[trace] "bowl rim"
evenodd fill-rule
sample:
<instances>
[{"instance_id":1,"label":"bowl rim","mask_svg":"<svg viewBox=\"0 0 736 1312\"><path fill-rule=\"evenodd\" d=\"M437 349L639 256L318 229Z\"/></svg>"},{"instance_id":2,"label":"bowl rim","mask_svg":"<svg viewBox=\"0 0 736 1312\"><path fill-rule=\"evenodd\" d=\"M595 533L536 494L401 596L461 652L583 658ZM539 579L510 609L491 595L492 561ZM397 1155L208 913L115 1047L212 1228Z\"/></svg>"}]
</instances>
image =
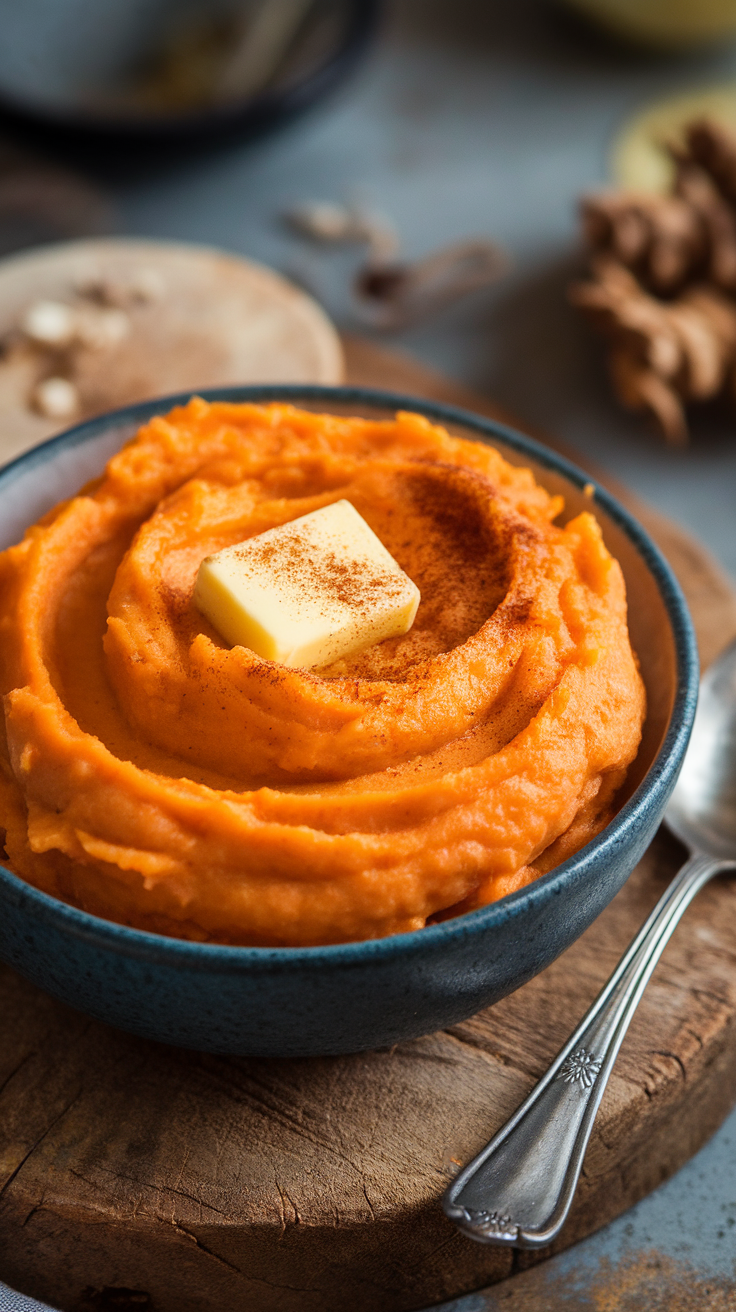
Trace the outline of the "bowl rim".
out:
<instances>
[{"instance_id":1,"label":"bowl rim","mask_svg":"<svg viewBox=\"0 0 736 1312\"><path fill-rule=\"evenodd\" d=\"M263 947L226 945L173 938L104 920L53 897L30 885L0 864L0 885L16 905L31 904L40 919L62 925L68 934L125 955L208 971L249 972L255 968L284 973L335 966L360 968L370 961L389 961L398 956L422 956L443 945L484 935L488 930L522 914L530 905L539 909L559 895L566 884L595 876L594 866L613 857L629 829L644 820L647 812L665 802L678 774L690 734L698 696L699 660L693 625L682 590L668 562L640 524L610 492L564 456L503 423L445 403L372 387L298 384L230 385L182 392L129 405L78 424L21 454L0 469L0 490L31 469L52 460L57 453L89 441L114 424L141 423L197 396L212 401L261 404L279 401L292 404L324 402L418 412L438 423L462 426L486 441L499 440L521 455L528 456L580 488L595 487L591 504L598 503L631 541L655 579L671 623L675 653L677 684L671 715L662 744L639 786L601 833L572 856L525 887L479 909L423 928L382 938L304 947Z\"/></svg>"}]
</instances>

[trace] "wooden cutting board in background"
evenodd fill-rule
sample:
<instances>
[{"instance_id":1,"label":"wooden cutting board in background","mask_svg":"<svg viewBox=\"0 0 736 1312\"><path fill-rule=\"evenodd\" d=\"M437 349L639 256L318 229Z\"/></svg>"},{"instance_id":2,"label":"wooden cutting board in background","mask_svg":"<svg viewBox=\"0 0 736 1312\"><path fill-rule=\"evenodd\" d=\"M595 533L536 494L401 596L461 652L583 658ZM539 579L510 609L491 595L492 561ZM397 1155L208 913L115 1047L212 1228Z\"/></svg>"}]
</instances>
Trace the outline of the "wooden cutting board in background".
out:
<instances>
[{"instance_id":1,"label":"wooden cutting board in background","mask_svg":"<svg viewBox=\"0 0 736 1312\"><path fill-rule=\"evenodd\" d=\"M591 1001L682 858L678 844L662 832L614 903L562 958L510 998L453 1029L387 1050L347 1057L291 1061L224 1058L167 1049L114 1031L55 1002L6 968L0 969L0 1278L69 1312L345 1312L404 1312L483 1287L545 1257L482 1247L463 1237L443 1218L438 1199L458 1165L472 1156L524 1097ZM705 888L687 914L652 979L623 1048L602 1105L569 1224L554 1249L562 1248L607 1222L656 1186L692 1155L720 1123L736 1097L736 901L726 882ZM718 567L687 534L617 489L665 550L688 596L706 661L736 633L736 599ZM346 343L349 380L450 401L505 419L490 402L436 376L410 360L354 340Z\"/></svg>"},{"instance_id":2,"label":"wooden cutting board in background","mask_svg":"<svg viewBox=\"0 0 736 1312\"><path fill-rule=\"evenodd\" d=\"M314 300L272 270L227 252L190 244L109 237L63 243L25 252L0 262L0 465L70 424L149 397L234 383L283 382L334 384L343 380L344 361L335 327ZM69 305L93 317L105 309L116 309L123 330L119 340L75 343L71 349L40 349L26 341L19 328L29 307L46 300ZM64 420L46 417L34 405L34 391L40 380L57 375L72 381L79 397L78 408Z\"/></svg>"}]
</instances>

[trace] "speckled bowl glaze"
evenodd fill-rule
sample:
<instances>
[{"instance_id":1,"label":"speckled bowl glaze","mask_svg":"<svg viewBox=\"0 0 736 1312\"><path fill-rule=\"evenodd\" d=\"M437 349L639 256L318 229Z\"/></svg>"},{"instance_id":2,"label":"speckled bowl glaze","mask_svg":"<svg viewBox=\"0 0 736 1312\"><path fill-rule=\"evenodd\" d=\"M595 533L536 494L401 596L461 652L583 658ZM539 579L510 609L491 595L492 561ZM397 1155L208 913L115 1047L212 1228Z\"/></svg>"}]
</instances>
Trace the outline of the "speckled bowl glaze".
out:
<instances>
[{"instance_id":1,"label":"speckled bowl glaze","mask_svg":"<svg viewBox=\"0 0 736 1312\"><path fill-rule=\"evenodd\" d=\"M642 745L627 782L625 801L611 824L575 856L527 887L481 910L414 932L378 940L303 949L271 949L218 946L166 938L101 920L39 892L0 866L0 956L48 992L92 1016L142 1036L195 1049L224 1053L290 1056L340 1053L387 1045L456 1023L516 989L552 962L589 926L626 880L654 834L678 774L690 732L697 697L698 663L693 629L681 591L666 562L641 527L605 490L595 487L594 504L608 546L621 563L627 582L632 640L640 658L650 704ZM0 548L12 543L43 512L100 472L106 459L151 416L189 398L184 396L143 403L85 423L35 448L0 472ZM394 394L350 388L268 386L217 389L203 393L209 399L264 402L283 399L314 410L388 417L398 409L416 410L458 435L495 444L512 463L529 465L548 490L565 494L567 517L591 505L589 476L527 436L458 409Z\"/></svg>"}]
</instances>

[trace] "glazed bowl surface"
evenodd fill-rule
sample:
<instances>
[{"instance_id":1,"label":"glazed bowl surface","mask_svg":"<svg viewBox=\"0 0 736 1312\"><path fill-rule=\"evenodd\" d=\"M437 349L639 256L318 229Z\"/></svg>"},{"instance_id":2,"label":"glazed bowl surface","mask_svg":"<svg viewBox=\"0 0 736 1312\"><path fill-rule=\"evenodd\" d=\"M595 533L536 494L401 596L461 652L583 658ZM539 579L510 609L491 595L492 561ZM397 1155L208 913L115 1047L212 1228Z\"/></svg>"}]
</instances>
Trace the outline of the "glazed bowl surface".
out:
<instances>
[{"instance_id":1,"label":"glazed bowl surface","mask_svg":"<svg viewBox=\"0 0 736 1312\"><path fill-rule=\"evenodd\" d=\"M528 466L547 490L565 495L564 520L593 507L611 553L619 560L627 583L630 631L647 690L648 710L640 751L628 774L620 810L602 832L570 859L521 890L476 911L416 931L381 939L312 948L231 947L169 938L102 920L38 891L0 865L0 957L51 994L90 1015L141 1036L208 1052L284 1056L332 1054L385 1046L454 1024L510 993L546 967L588 927L624 883L654 835L679 772L695 712L699 674L695 637L684 599L671 570L643 529L611 495L561 456L505 426L452 407L366 388L281 386L223 388L204 392L205 399L254 402L285 401L316 411L388 418L400 409L417 411L459 436L494 444L512 464ZM82 424L30 451L0 471L0 549L11 544L50 507L100 473L106 460L152 416L188 399L188 395L141 403Z\"/></svg>"}]
</instances>

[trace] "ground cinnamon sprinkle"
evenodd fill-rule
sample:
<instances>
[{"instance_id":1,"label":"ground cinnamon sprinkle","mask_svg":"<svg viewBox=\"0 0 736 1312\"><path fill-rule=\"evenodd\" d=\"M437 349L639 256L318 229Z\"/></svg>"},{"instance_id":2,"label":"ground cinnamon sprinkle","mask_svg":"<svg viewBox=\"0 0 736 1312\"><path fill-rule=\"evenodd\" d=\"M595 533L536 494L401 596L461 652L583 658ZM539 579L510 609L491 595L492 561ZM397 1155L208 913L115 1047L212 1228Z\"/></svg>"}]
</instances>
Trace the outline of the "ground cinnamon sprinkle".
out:
<instances>
[{"instance_id":1,"label":"ground cinnamon sprinkle","mask_svg":"<svg viewBox=\"0 0 736 1312\"><path fill-rule=\"evenodd\" d=\"M399 595L402 587L400 579L387 570L381 570L374 562L363 559L348 563L333 551L320 549L298 524L277 543L265 542L234 553L246 568L266 565L275 580L284 579L302 594L304 607L317 608L321 614L327 613L326 602L339 603L355 612L357 616L367 616L374 608L377 595L389 598Z\"/></svg>"},{"instance_id":2,"label":"ground cinnamon sprinkle","mask_svg":"<svg viewBox=\"0 0 736 1312\"><path fill-rule=\"evenodd\" d=\"M401 638L389 639L328 668L329 676L356 674L362 680L383 680L420 685L428 674L428 661L461 645L489 619L505 596L509 579L510 528L507 522L508 507L500 513L497 488L481 472L434 462L414 465L398 473L393 486L393 503L402 509L398 515L389 508L379 513L377 504L352 496L355 506L366 518L406 574L417 584L422 598L411 632Z\"/></svg>"}]
</instances>

